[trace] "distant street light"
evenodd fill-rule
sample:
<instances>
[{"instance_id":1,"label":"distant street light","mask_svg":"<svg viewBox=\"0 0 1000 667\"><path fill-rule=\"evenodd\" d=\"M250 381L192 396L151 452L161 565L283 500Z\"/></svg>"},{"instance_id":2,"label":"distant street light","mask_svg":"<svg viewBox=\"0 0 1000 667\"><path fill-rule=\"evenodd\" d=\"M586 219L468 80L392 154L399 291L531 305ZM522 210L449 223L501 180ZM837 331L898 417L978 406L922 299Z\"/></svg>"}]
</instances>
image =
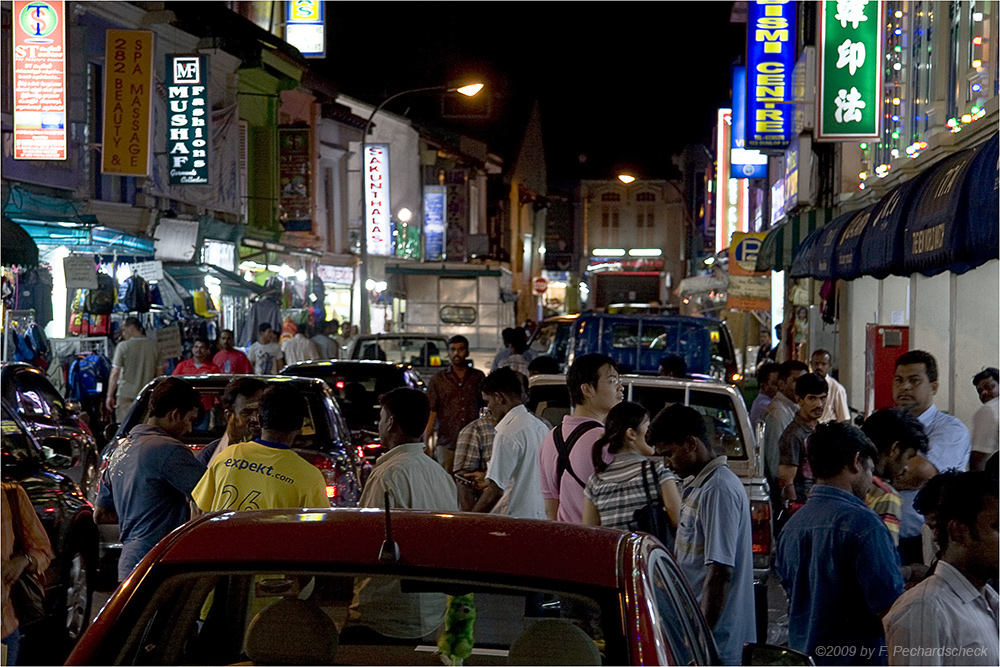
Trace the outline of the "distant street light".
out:
<instances>
[{"instance_id":1,"label":"distant street light","mask_svg":"<svg viewBox=\"0 0 1000 667\"><path fill-rule=\"evenodd\" d=\"M388 97L378 104L367 119L362 136L359 159L359 176L362 191L361 210L362 227L360 238L360 255L359 282L362 287L360 318L359 329L361 334L370 334L370 304L367 291L372 288L367 287L368 281L367 222L367 192L365 178L365 170L367 137L374 117L387 103L399 97L410 94L424 92L443 92L447 93L456 92L469 97L474 96L482 90L484 84L478 82L458 87L440 86L425 87L405 90Z\"/></svg>"},{"instance_id":2,"label":"distant street light","mask_svg":"<svg viewBox=\"0 0 1000 667\"><path fill-rule=\"evenodd\" d=\"M636 178L629 174L623 173L618 175L618 178L622 183L627 185L630 184L636 180Z\"/></svg>"}]
</instances>

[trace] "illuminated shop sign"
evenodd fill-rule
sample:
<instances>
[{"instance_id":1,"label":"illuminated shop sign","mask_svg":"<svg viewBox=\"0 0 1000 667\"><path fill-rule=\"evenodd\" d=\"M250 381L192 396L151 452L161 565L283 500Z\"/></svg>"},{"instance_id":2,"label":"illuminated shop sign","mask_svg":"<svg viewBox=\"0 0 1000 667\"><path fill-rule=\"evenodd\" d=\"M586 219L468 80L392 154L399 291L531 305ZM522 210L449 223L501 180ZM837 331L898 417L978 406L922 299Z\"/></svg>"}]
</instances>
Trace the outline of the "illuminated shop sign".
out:
<instances>
[{"instance_id":1,"label":"illuminated shop sign","mask_svg":"<svg viewBox=\"0 0 1000 667\"><path fill-rule=\"evenodd\" d=\"M882 60L882 8L884 3L880 0L846 1L820 2L820 29L819 62L820 72L817 140L853 140L879 137L883 102L880 84L880 72Z\"/></svg>"},{"instance_id":2,"label":"illuminated shop sign","mask_svg":"<svg viewBox=\"0 0 1000 667\"><path fill-rule=\"evenodd\" d=\"M321 0L290 0L286 3L286 23L285 34L286 42L297 48L304 57L311 58L324 58L326 54L325 45L324 4Z\"/></svg>"},{"instance_id":3,"label":"illuminated shop sign","mask_svg":"<svg viewBox=\"0 0 1000 667\"><path fill-rule=\"evenodd\" d=\"M64 2L60 0L45 2L14 1L13 6L13 71L14 159L63 160L67 158L66 119L66 75Z\"/></svg>"},{"instance_id":4,"label":"illuminated shop sign","mask_svg":"<svg viewBox=\"0 0 1000 667\"><path fill-rule=\"evenodd\" d=\"M390 201L389 180L389 144L366 144L365 149L363 170L365 182L365 232L367 236L367 253L374 255L391 255Z\"/></svg>"},{"instance_id":5,"label":"illuminated shop sign","mask_svg":"<svg viewBox=\"0 0 1000 667\"><path fill-rule=\"evenodd\" d=\"M745 144L746 69L742 66L734 66L733 71L733 81L732 86L733 104L731 150L731 177L736 178L767 178L767 156L755 150L746 150Z\"/></svg>"},{"instance_id":6,"label":"illuminated shop sign","mask_svg":"<svg viewBox=\"0 0 1000 667\"><path fill-rule=\"evenodd\" d=\"M717 153L716 188L716 226L715 251L717 252L728 246L731 235L738 231L747 231L749 222L749 178L732 178L728 147L731 141L731 109L719 109L717 116L717 146L720 147Z\"/></svg>"},{"instance_id":7,"label":"illuminated shop sign","mask_svg":"<svg viewBox=\"0 0 1000 667\"><path fill-rule=\"evenodd\" d=\"M746 149L785 148L794 132L794 105L790 104L792 76L795 62L796 34L796 3L784 0L757 0L749 3L747 65Z\"/></svg>"},{"instance_id":8,"label":"illuminated shop sign","mask_svg":"<svg viewBox=\"0 0 1000 667\"><path fill-rule=\"evenodd\" d=\"M109 29L106 33L104 111L102 149L102 173L130 176L149 176L151 164L150 131L152 115L151 95L153 82L153 32Z\"/></svg>"},{"instance_id":9,"label":"illuminated shop sign","mask_svg":"<svg viewBox=\"0 0 1000 667\"><path fill-rule=\"evenodd\" d=\"M444 259L446 223L445 219L446 191L446 186L424 186L423 190L424 212L425 259L431 261Z\"/></svg>"},{"instance_id":10,"label":"illuminated shop sign","mask_svg":"<svg viewBox=\"0 0 1000 667\"><path fill-rule=\"evenodd\" d=\"M207 184L209 180L209 146L207 77L208 73L208 57L204 55L188 55L168 54L166 58L167 72L168 137L167 146L170 184Z\"/></svg>"}]
</instances>

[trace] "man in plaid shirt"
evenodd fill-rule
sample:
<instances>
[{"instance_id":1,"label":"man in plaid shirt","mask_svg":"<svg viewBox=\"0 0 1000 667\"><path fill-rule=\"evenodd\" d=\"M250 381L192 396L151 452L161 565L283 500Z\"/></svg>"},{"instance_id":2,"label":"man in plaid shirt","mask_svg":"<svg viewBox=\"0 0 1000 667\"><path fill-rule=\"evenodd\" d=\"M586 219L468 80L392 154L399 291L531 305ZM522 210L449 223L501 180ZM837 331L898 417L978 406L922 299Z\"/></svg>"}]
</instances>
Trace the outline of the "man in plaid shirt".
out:
<instances>
[{"instance_id":1,"label":"man in plaid shirt","mask_svg":"<svg viewBox=\"0 0 1000 667\"><path fill-rule=\"evenodd\" d=\"M457 434L454 467L458 490L459 509L463 511L470 511L478 499L485 485L485 474L492 452L495 429L494 421L486 408L480 411L480 417L467 425Z\"/></svg>"}]
</instances>

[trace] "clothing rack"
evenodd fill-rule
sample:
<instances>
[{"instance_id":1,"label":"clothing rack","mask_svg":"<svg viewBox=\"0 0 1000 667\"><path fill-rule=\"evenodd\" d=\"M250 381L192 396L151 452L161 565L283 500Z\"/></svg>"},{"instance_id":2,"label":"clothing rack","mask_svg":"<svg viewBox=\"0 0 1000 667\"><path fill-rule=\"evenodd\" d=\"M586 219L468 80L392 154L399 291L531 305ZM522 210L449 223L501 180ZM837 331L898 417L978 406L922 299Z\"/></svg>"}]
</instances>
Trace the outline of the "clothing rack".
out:
<instances>
[{"instance_id":1,"label":"clothing rack","mask_svg":"<svg viewBox=\"0 0 1000 667\"><path fill-rule=\"evenodd\" d=\"M2 361L8 361L10 357L9 343L11 327L20 335L23 335L29 325L35 322L34 309L28 310L4 310L2 353Z\"/></svg>"},{"instance_id":2,"label":"clothing rack","mask_svg":"<svg viewBox=\"0 0 1000 667\"><path fill-rule=\"evenodd\" d=\"M110 339L106 336L96 336L94 337L72 337L56 339L49 339L53 359L60 359L67 356L90 353L92 352L101 354L110 359Z\"/></svg>"}]
</instances>

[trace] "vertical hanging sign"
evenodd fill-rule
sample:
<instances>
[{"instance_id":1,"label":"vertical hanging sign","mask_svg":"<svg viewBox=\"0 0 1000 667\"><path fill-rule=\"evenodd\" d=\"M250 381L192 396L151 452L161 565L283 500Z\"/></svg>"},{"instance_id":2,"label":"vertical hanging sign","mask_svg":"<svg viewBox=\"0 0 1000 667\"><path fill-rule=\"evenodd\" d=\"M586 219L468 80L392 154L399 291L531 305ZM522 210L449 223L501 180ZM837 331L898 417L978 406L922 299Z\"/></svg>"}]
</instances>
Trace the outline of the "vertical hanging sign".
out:
<instances>
[{"instance_id":1,"label":"vertical hanging sign","mask_svg":"<svg viewBox=\"0 0 1000 667\"><path fill-rule=\"evenodd\" d=\"M67 158L66 114L66 69L64 1L52 0L47 2L16 0L13 4L13 71L14 159L51 160L63 160Z\"/></svg>"},{"instance_id":2,"label":"vertical hanging sign","mask_svg":"<svg viewBox=\"0 0 1000 667\"><path fill-rule=\"evenodd\" d=\"M168 135L167 148L169 171L169 181L171 185L198 184L209 184L209 145L207 77L208 73L208 55L190 55L168 54L166 58L167 72Z\"/></svg>"},{"instance_id":3,"label":"vertical hanging sign","mask_svg":"<svg viewBox=\"0 0 1000 667\"><path fill-rule=\"evenodd\" d=\"M817 140L850 140L879 138L882 113L881 67L883 56L882 35L883 17L881 0L820 2L820 30L819 63L820 72Z\"/></svg>"},{"instance_id":4,"label":"vertical hanging sign","mask_svg":"<svg viewBox=\"0 0 1000 667\"><path fill-rule=\"evenodd\" d=\"M278 131L279 151L279 183L280 187L279 206L279 219L286 232L313 232L312 185L312 130L307 127L280 127Z\"/></svg>"},{"instance_id":5,"label":"vertical hanging sign","mask_svg":"<svg viewBox=\"0 0 1000 667\"><path fill-rule=\"evenodd\" d=\"M746 79L746 68L742 66L733 66L732 89L733 104L732 117L731 158L731 176L738 179L749 178L767 178L768 172L768 157L757 150L747 150L745 137Z\"/></svg>"},{"instance_id":6,"label":"vertical hanging sign","mask_svg":"<svg viewBox=\"0 0 1000 667\"><path fill-rule=\"evenodd\" d=\"M326 57L325 40L324 2L320 0L287 0L286 5L286 15L285 38L288 43L297 48L305 58L322 58Z\"/></svg>"},{"instance_id":7,"label":"vertical hanging sign","mask_svg":"<svg viewBox=\"0 0 1000 667\"><path fill-rule=\"evenodd\" d=\"M366 245L368 254L388 256L391 252L390 203L389 180L389 144L365 144L363 172L365 192L365 221Z\"/></svg>"},{"instance_id":8,"label":"vertical hanging sign","mask_svg":"<svg viewBox=\"0 0 1000 667\"><path fill-rule=\"evenodd\" d=\"M102 173L129 176L149 176L151 168L150 130L152 115L151 95L153 80L153 32L110 29L106 33L103 129L102 148Z\"/></svg>"},{"instance_id":9,"label":"vertical hanging sign","mask_svg":"<svg viewBox=\"0 0 1000 667\"><path fill-rule=\"evenodd\" d=\"M797 3L784 0L758 0L749 2L747 49L747 88L745 149L783 149L789 142L794 131L794 106L790 104L792 76L795 64Z\"/></svg>"},{"instance_id":10,"label":"vertical hanging sign","mask_svg":"<svg viewBox=\"0 0 1000 667\"><path fill-rule=\"evenodd\" d=\"M445 244L445 233L446 227L445 220L446 186L424 186L424 215L425 259L429 261L443 260L445 256L444 252Z\"/></svg>"}]
</instances>

